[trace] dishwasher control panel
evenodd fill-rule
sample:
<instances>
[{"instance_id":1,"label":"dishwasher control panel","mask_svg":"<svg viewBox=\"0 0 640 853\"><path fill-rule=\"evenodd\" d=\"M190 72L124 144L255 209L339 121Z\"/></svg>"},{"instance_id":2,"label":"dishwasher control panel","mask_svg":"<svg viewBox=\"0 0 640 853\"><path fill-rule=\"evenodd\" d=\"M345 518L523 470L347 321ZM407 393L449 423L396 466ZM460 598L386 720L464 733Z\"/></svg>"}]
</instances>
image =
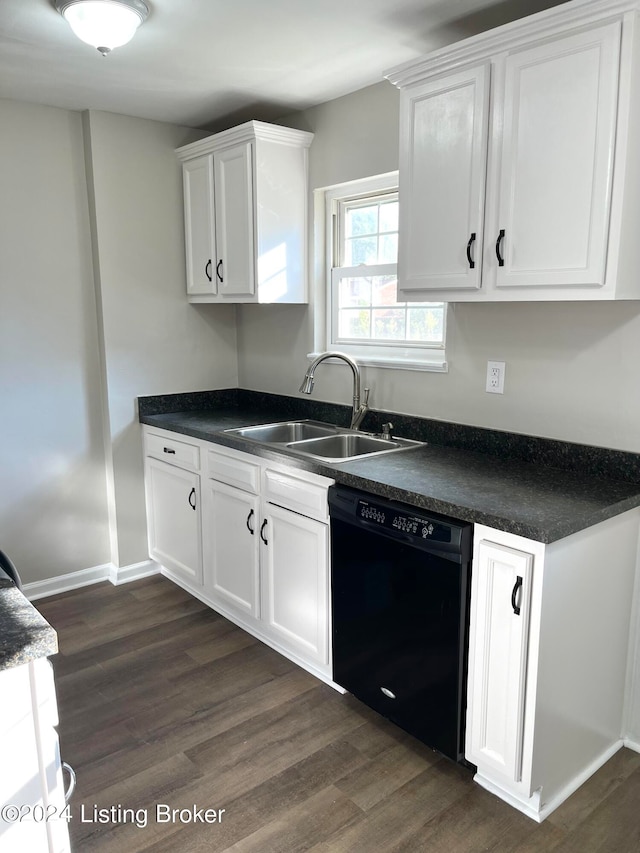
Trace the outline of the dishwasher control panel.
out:
<instances>
[{"instance_id":1,"label":"dishwasher control panel","mask_svg":"<svg viewBox=\"0 0 640 853\"><path fill-rule=\"evenodd\" d=\"M451 528L447 525L440 524L433 519L407 514L387 505L382 505L360 499L357 504L357 517L380 526L392 529L419 539L429 539L440 542L451 542Z\"/></svg>"}]
</instances>

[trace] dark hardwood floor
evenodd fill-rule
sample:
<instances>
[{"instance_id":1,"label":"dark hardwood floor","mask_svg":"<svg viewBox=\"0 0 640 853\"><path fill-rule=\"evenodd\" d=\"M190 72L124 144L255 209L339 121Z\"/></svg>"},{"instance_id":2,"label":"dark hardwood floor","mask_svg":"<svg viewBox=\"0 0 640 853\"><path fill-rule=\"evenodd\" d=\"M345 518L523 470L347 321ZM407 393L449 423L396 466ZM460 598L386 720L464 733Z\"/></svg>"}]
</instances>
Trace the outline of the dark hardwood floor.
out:
<instances>
[{"instance_id":1,"label":"dark hardwood floor","mask_svg":"<svg viewBox=\"0 0 640 853\"><path fill-rule=\"evenodd\" d=\"M78 773L70 826L74 853L89 851L193 853L199 851L236 851L240 853L376 853L422 851L450 853L549 853L637 853L640 849L640 756L624 748L544 823L537 825L473 783L471 772L442 758L347 695L342 696L204 606L164 578L156 577L118 587L105 583L38 601L37 606L58 632L60 652L54 659L60 714L61 752ZM225 811L207 814L210 824L193 819L193 809ZM171 819L171 810L191 810Z\"/></svg>"}]
</instances>

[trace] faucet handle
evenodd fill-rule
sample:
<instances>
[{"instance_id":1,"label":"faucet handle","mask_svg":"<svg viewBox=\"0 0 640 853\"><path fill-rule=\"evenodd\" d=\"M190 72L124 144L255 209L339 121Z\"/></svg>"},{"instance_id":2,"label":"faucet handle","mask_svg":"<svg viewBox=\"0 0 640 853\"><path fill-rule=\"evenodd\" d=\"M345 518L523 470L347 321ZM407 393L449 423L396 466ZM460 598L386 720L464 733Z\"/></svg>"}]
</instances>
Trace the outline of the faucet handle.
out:
<instances>
[{"instance_id":1,"label":"faucet handle","mask_svg":"<svg viewBox=\"0 0 640 853\"><path fill-rule=\"evenodd\" d=\"M370 388L364 388L363 391L363 401L364 407L368 405Z\"/></svg>"}]
</instances>

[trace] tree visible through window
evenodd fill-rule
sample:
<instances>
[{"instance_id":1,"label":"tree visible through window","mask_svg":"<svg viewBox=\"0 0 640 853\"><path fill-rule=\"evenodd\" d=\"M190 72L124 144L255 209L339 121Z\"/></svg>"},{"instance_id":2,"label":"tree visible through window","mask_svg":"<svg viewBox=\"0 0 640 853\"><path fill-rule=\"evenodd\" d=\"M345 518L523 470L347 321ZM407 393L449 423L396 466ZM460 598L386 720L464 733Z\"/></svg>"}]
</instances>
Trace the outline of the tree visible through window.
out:
<instances>
[{"instance_id":1,"label":"tree visible through window","mask_svg":"<svg viewBox=\"0 0 640 853\"><path fill-rule=\"evenodd\" d=\"M333 233L330 306L330 345L342 349L360 348L379 349L402 348L404 356L407 350L443 349L445 332L445 309L442 303L406 303L397 301L398 207L398 196L396 190L359 195L340 195L336 192L331 200ZM409 357L419 357L418 352L410 352Z\"/></svg>"}]
</instances>

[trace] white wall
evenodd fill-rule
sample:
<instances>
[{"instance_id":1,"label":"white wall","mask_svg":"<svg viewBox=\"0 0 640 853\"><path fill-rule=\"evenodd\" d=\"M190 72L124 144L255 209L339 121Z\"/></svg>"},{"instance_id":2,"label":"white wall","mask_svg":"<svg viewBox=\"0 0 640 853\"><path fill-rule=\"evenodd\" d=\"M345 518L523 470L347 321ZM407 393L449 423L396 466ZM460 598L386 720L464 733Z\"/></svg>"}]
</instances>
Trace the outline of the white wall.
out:
<instances>
[{"instance_id":1,"label":"white wall","mask_svg":"<svg viewBox=\"0 0 640 853\"><path fill-rule=\"evenodd\" d=\"M367 368L364 372L373 407L456 422L640 452L640 400L637 366L640 349L640 301L614 304L545 303L529 304L457 305L449 311L447 353L451 370L443 374ZM398 168L398 91L386 82L284 119L280 122L316 133L310 152L311 185L313 189ZM239 368L242 387L295 395L307 364L305 355L313 349L313 309L282 306L243 306L239 312ZM319 369L314 394L321 399L348 403L350 398L349 370L337 365ZM486 361L506 361L505 395L485 393Z\"/></svg>"},{"instance_id":2,"label":"white wall","mask_svg":"<svg viewBox=\"0 0 640 853\"><path fill-rule=\"evenodd\" d=\"M92 111L85 115L85 137L88 149L90 181L95 202L94 249L102 326L108 433L112 452L106 456L110 483L113 544L112 562L124 567L148 558L145 521L141 437L135 405L136 396L237 386L235 307L231 306L191 306L186 299L181 167L173 150L204 134L157 122Z\"/></svg>"},{"instance_id":3,"label":"white wall","mask_svg":"<svg viewBox=\"0 0 640 853\"><path fill-rule=\"evenodd\" d=\"M181 170L173 149L204 135L199 131L105 113L84 114L0 100L0 452L0 547L12 557L27 583L110 563L124 567L147 559L141 437L134 400L140 395L237 386L235 309L230 306L192 306L186 302Z\"/></svg>"},{"instance_id":4,"label":"white wall","mask_svg":"<svg viewBox=\"0 0 640 853\"><path fill-rule=\"evenodd\" d=\"M2 100L0 104L0 358L0 547L14 560L24 580L30 582L102 564L109 561L109 549L96 310L93 286L81 119L77 113Z\"/></svg>"}]
</instances>

